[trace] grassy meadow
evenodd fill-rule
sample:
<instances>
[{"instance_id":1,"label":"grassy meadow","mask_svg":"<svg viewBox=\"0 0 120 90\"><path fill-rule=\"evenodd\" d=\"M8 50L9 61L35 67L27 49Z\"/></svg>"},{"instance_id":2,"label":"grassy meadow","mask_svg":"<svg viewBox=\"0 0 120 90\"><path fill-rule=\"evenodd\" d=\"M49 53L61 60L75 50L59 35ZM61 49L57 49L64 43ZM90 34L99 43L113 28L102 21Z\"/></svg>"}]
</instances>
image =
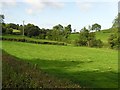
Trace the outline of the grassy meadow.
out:
<instances>
[{"instance_id":1,"label":"grassy meadow","mask_svg":"<svg viewBox=\"0 0 120 90\"><path fill-rule=\"evenodd\" d=\"M17 58L22 61L28 62L34 65L35 64L37 64L37 67L43 71L58 78L67 79L68 79L74 83L78 84L82 87L86 87L105 88L117 88L118 86L118 52L119 51L105 48L100 48L102 49L96 48L82 47L64 46L52 45L34 44L18 42L2 41L2 49L8 53L9 54L16 57Z\"/></svg>"},{"instance_id":2,"label":"grassy meadow","mask_svg":"<svg viewBox=\"0 0 120 90\"><path fill-rule=\"evenodd\" d=\"M111 34L115 34L113 33L115 32L117 28L115 28L115 30L110 29L102 30L99 32L100 31L95 32L96 36L96 38L102 40L102 41L104 44L103 48L104 46L106 48L107 47L108 48L109 47L108 43L108 39ZM70 41L73 42L75 42L73 41L79 38L79 34L71 34L69 38Z\"/></svg>"}]
</instances>

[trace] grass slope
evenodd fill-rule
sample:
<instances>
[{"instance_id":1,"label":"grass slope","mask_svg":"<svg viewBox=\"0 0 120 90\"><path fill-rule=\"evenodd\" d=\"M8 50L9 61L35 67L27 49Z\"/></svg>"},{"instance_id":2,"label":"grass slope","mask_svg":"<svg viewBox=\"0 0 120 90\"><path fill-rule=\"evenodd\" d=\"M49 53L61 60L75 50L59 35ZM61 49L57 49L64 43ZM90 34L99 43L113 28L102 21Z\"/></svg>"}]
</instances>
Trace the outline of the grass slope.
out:
<instances>
[{"instance_id":1,"label":"grass slope","mask_svg":"<svg viewBox=\"0 0 120 90\"><path fill-rule=\"evenodd\" d=\"M81 85L81 86L90 87L109 88L113 88L118 87L118 56L118 52L114 50L108 49L100 49L84 47L80 47L64 46L46 45L41 45L25 43L17 42L13 42L3 41L3 49L8 53L32 64L37 64L38 67L44 71L52 75L56 76L60 78L65 78L71 80L75 83L77 83Z\"/></svg>"},{"instance_id":2,"label":"grass slope","mask_svg":"<svg viewBox=\"0 0 120 90\"><path fill-rule=\"evenodd\" d=\"M109 42L108 41L109 36L112 34L114 34L114 31L110 29L105 29L107 30L101 30L100 32L96 32L96 38L98 39L100 39L105 43Z\"/></svg>"},{"instance_id":3,"label":"grass slope","mask_svg":"<svg viewBox=\"0 0 120 90\"><path fill-rule=\"evenodd\" d=\"M115 29L110 29L102 30L99 32L98 30L96 33L96 38L102 40L104 44L104 47L108 47L108 40L109 36L115 32L117 28ZM71 34L69 38L69 40L74 41L74 40L79 38L79 34Z\"/></svg>"},{"instance_id":4,"label":"grass slope","mask_svg":"<svg viewBox=\"0 0 120 90\"><path fill-rule=\"evenodd\" d=\"M22 31L15 29L13 29L13 33L20 33Z\"/></svg>"},{"instance_id":5,"label":"grass slope","mask_svg":"<svg viewBox=\"0 0 120 90\"><path fill-rule=\"evenodd\" d=\"M52 76L49 75L41 70L37 68L37 66L33 64L32 66L30 63L25 63L27 62L22 61L19 59L10 55L3 51L2 58L3 70L2 68L3 79L2 84L2 88L80 88L80 86L76 84L71 83L69 80L61 79L61 80Z\"/></svg>"}]
</instances>

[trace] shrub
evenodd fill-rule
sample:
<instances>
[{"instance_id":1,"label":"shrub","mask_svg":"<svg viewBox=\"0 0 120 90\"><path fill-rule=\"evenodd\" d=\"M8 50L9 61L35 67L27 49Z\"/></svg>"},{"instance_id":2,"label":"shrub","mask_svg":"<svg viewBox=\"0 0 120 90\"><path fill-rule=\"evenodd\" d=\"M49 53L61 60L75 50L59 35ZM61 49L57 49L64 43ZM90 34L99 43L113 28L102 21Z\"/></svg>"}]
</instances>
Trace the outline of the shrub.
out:
<instances>
[{"instance_id":1,"label":"shrub","mask_svg":"<svg viewBox=\"0 0 120 90\"><path fill-rule=\"evenodd\" d=\"M120 36L116 34L111 34L108 39L108 41L110 48L115 49L120 49Z\"/></svg>"},{"instance_id":2,"label":"shrub","mask_svg":"<svg viewBox=\"0 0 120 90\"><path fill-rule=\"evenodd\" d=\"M103 45L102 41L100 39L96 40L95 35L95 33L93 32L88 32L90 31L85 28L83 28L80 32L80 34L78 35L80 35L78 40L75 40L74 45L79 46L84 46L93 47L97 47L101 48Z\"/></svg>"},{"instance_id":3,"label":"shrub","mask_svg":"<svg viewBox=\"0 0 120 90\"><path fill-rule=\"evenodd\" d=\"M12 34L13 30L12 28L7 28L6 30L6 34Z\"/></svg>"}]
</instances>

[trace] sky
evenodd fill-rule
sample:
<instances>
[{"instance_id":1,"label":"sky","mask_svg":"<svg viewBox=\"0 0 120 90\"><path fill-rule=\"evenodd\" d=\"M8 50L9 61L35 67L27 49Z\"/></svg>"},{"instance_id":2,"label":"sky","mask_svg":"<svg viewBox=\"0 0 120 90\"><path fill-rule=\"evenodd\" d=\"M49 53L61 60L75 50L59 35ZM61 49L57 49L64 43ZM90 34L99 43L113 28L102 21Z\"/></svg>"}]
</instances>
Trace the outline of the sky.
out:
<instances>
[{"instance_id":1,"label":"sky","mask_svg":"<svg viewBox=\"0 0 120 90\"><path fill-rule=\"evenodd\" d=\"M71 24L72 28L72 30L76 29L76 31L78 31L82 29L84 27L88 27L88 25L93 25L91 24L97 23L101 25L102 29L106 29L111 27L114 19L117 16L118 12L118 1L120 0L0 0L0 14L4 14L5 18L5 20L4 18L5 23L11 23L22 24L23 20L25 21L25 24L31 23L36 25L40 27L41 28L47 28L51 29L54 26L60 24L64 26L66 26L69 24Z\"/></svg>"}]
</instances>

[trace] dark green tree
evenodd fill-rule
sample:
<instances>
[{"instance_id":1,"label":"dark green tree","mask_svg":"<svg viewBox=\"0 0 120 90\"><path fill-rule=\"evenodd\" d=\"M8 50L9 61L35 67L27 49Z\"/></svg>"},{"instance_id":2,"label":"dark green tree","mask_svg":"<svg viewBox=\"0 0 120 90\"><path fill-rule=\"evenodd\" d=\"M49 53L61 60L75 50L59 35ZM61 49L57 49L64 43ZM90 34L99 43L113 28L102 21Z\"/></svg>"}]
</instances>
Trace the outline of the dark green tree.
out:
<instances>
[{"instance_id":1,"label":"dark green tree","mask_svg":"<svg viewBox=\"0 0 120 90\"><path fill-rule=\"evenodd\" d=\"M100 25L96 23L94 24L93 24L91 29L96 31L100 31L101 29L101 25Z\"/></svg>"},{"instance_id":2,"label":"dark green tree","mask_svg":"<svg viewBox=\"0 0 120 90\"><path fill-rule=\"evenodd\" d=\"M72 31L71 25L69 24L70 25L66 26L63 34L66 39L68 38Z\"/></svg>"},{"instance_id":3,"label":"dark green tree","mask_svg":"<svg viewBox=\"0 0 120 90\"><path fill-rule=\"evenodd\" d=\"M89 30L84 27L85 28L81 29L79 36L79 39L75 41L75 44L78 46L82 46L95 47L99 47L99 48L103 46L103 44L101 40L96 40L95 35L95 33L94 32L90 32Z\"/></svg>"},{"instance_id":4,"label":"dark green tree","mask_svg":"<svg viewBox=\"0 0 120 90\"><path fill-rule=\"evenodd\" d=\"M4 15L0 15L0 23L4 23L4 19L3 21L4 17L5 19Z\"/></svg>"},{"instance_id":5,"label":"dark green tree","mask_svg":"<svg viewBox=\"0 0 120 90\"><path fill-rule=\"evenodd\" d=\"M109 36L108 41L110 48L115 49L120 49L120 13L117 14L119 15L115 18L111 29L114 30L115 30L114 33Z\"/></svg>"},{"instance_id":6,"label":"dark green tree","mask_svg":"<svg viewBox=\"0 0 120 90\"><path fill-rule=\"evenodd\" d=\"M2 34L5 34L7 27L6 29L6 24L4 23L0 24L2 25Z\"/></svg>"},{"instance_id":7,"label":"dark green tree","mask_svg":"<svg viewBox=\"0 0 120 90\"><path fill-rule=\"evenodd\" d=\"M32 24L29 24L25 25L25 35L30 37L34 36L38 36L39 34L40 28L39 27Z\"/></svg>"},{"instance_id":8,"label":"dark green tree","mask_svg":"<svg viewBox=\"0 0 120 90\"><path fill-rule=\"evenodd\" d=\"M119 19L118 21L118 16L116 16L112 23L113 23L112 28L118 28L118 23Z\"/></svg>"},{"instance_id":9,"label":"dark green tree","mask_svg":"<svg viewBox=\"0 0 120 90\"><path fill-rule=\"evenodd\" d=\"M12 23L8 23L10 24L7 24L7 28L18 29L18 28L17 24Z\"/></svg>"},{"instance_id":10,"label":"dark green tree","mask_svg":"<svg viewBox=\"0 0 120 90\"><path fill-rule=\"evenodd\" d=\"M41 30L40 28L39 34L39 38L42 39L46 39L47 33L47 29L43 28Z\"/></svg>"},{"instance_id":11,"label":"dark green tree","mask_svg":"<svg viewBox=\"0 0 120 90\"><path fill-rule=\"evenodd\" d=\"M5 33L8 34L12 34L13 33L13 29L11 28L7 28Z\"/></svg>"}]
</instances>

